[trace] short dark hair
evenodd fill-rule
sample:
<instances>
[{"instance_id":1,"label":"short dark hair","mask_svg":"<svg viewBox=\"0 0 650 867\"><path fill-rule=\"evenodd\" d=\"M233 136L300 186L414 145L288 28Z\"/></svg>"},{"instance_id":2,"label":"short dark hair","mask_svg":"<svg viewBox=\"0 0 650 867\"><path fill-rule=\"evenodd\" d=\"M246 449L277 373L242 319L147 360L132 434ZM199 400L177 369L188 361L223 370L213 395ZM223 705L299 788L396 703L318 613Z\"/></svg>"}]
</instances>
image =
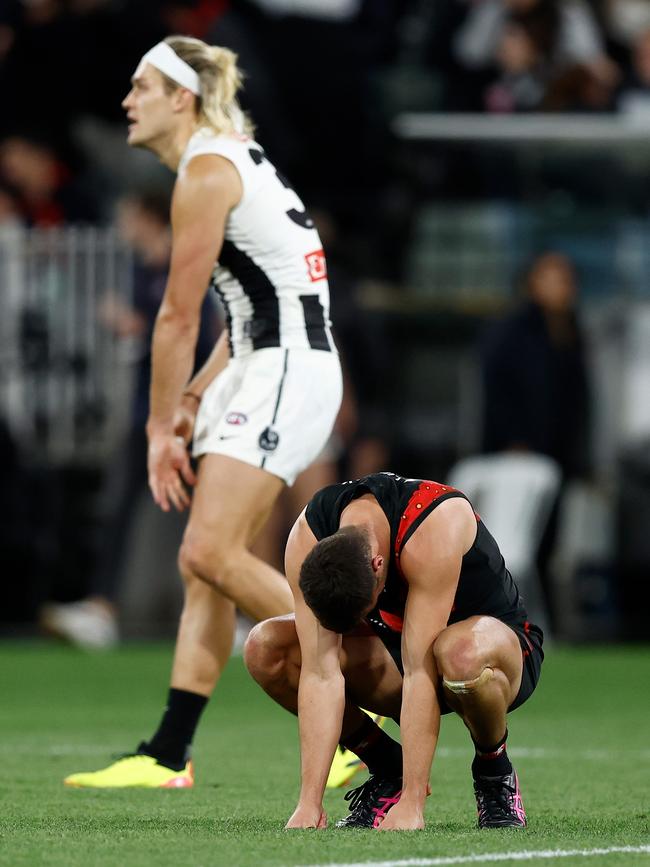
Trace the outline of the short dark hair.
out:
<instances>
[{"instance_id":1,"label":"short dark hair","mask_svg":"<svg viewBox=\"0 0 650 867\"><path fill-rule=\"evenodd\" d=\"M347 632L360 623L372 603L377 583L373 568L370 545L365 530L355 526L347 526L317 543L304 560L300 572L299 585L307 604L324 627L338 633Z\"/></svg>"}]
</instances>

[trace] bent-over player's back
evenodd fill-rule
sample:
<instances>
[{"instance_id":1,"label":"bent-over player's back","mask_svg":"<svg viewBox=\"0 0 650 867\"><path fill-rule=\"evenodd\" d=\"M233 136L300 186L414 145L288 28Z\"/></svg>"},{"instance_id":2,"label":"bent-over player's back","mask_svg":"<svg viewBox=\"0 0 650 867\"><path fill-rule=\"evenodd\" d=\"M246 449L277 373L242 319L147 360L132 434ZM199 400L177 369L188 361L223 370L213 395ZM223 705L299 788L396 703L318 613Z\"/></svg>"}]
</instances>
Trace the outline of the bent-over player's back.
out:
<instances>
[{"instance_id":1,"label":"bent-over player's back","mask_svg":"<svg viewBox=\"0 0 650 867\"><path fill-rule=\"evenodd\" d=\"M341 512L350 502L366 493L373 494L387 517L391 530L391 559L386 583L375 608L368 616L367 620L381 631L386 628L400 632L408 590L408 583L400 568L399 561L402 550L429 515L443 503L452 498L468 499L462 492L452 487L430 480L404 478L391 473L377 473L352 481L326 487L317 493L306 507L305 516L314 535L320 540L338 529ZM476 514L476 536L473 544L463 557L456 596L449 619L450 624L477 614L493 616L514 627L539 630L527 623L527 613L517 587L507 568L499 547L480 517Z\"/></svg>"}]
</instances>

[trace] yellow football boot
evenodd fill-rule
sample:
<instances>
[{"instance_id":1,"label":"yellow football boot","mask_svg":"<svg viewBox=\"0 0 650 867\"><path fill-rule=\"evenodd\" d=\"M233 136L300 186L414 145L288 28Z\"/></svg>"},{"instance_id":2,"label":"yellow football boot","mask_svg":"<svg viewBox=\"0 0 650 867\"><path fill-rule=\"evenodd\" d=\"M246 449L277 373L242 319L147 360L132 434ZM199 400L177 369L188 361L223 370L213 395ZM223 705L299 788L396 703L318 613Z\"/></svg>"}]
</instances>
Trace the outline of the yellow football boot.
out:
<instances>
[{"instance_id":1,"label":"yellow football boot","mask_svg":"<svg viewBox=\"0 0 650 867\"><path fill-rule=\"evenodd\" d=\"M191 788L194 784L193 764L189 760L183 770L175 770L158 763L154 757L142 754L136 754L121 758L105 768L94 772L72 774L64 779L64 784L71 787L104 788L141 787L150 788Z\"/></svg>"},{"instance_id":2,"label":"yellow football boot","mask_svg":"<svg viewBox=\"0 0 650 867\"><path fill-rule=\"evenodd\" d=\"M339 745L337 749L331 766L326 784L326 788L338 788L347 785L355 774L359 771L365 769L365 764L351 751ZM364 711L378 726L383 728L386 719L380 715L371 714L370 712Z\"/></svg>"}]
</instances>

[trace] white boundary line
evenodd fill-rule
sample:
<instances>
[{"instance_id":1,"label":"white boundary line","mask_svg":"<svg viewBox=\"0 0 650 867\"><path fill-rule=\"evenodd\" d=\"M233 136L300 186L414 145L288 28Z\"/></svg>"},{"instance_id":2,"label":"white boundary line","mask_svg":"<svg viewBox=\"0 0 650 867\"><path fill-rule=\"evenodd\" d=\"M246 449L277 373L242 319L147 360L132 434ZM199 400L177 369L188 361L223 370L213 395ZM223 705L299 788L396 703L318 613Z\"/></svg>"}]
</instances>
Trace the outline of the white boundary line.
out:
<instances>
[{"instance_id":1,"label":"white boundary line","mask_svg":"<svg viewBox=\"0 0 650 867\"><path fill-rule=\"evenodd\" d=\"M403 860L399 860L345 863L332 862L328 864L312 865L312 867L446 867L450 865L476 864L509 861L530 861L538 859L550 859L573 857L589 857L601 855L616 854L650 853L650 845L644 846L628 846L575 850L548 850L528 851L451 856L432 858L418 858Z\"/></svg>"}]
</instances>

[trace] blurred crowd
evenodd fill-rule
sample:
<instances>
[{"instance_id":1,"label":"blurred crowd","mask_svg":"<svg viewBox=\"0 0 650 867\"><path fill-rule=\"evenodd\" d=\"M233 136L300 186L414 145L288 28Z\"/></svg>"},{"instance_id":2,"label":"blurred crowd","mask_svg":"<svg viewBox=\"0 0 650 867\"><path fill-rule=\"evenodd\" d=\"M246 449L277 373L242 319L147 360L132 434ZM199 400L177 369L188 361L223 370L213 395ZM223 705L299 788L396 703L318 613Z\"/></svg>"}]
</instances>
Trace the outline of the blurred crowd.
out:
<instances>
[{"instance_id":1,"label":"blurred crowd","mask_svg":"<svg viewBox=\"0 0 650 867\"><path fill-rule=\"evenodd\" d=\"M0 88L4 99L0 127L0 225L56 226L71 223L111 223L119 196L138 188L168 190L171 176L145 154L127 148L122 100L138 60L149 47L170 32L184 32L236 50L246 75L244 106L253 116L259 141L312 207L330 213L345 241L338 247L348 266L363 276L400 281L415 210L423 194L432 197L520 196L523 187L509 158L448 148L425 162L403 155L392 124L400 111L486 112L611 112L636 117L650 114L650 5L641 0L293 0L6 0L0 7ZM570 168L563 180L596 195L627 181L610 165L590 179ZM632 184L630 195L640 196L645 187Z\"/></svg>"},{"instance_id":2,"label":"blurred crowd","mask_svg":"<svg viewBox=\"0 0 650 867\"><path fill-rule=\"evenodd\" d=\"M642 0L559 0L482 0L465 3L454 0L442 0L442 19L447 25L436 30L435 49L448 45L445 69L445 107L449 110L467 110L500 113L540 111L557 112L648 112L650 108L650 7Z\"/></svg>"},{"instance_id":3,"label":"blurred crowd","mask_svg":"<svg viewBox=\"0 0 650 867\"><path fill-rule=\"evenodd\" d=\"M4 108L0 122L0 221L19 219L31 225L55 225L65 222L109 220L117 194L136 177L151 176L155 169L125 147L121 103L138 60L149 47L170 32L182 32L234 48L246 73L245 107L250 110L267 151L309 201L333 211L346 229L363 239L376 238L396 207L391 119L402 109L504 113L536 111L650 113L650 5L640 0L350 0L5 0L0 9L0 84Z\"/></svg>"}]
</instances>

